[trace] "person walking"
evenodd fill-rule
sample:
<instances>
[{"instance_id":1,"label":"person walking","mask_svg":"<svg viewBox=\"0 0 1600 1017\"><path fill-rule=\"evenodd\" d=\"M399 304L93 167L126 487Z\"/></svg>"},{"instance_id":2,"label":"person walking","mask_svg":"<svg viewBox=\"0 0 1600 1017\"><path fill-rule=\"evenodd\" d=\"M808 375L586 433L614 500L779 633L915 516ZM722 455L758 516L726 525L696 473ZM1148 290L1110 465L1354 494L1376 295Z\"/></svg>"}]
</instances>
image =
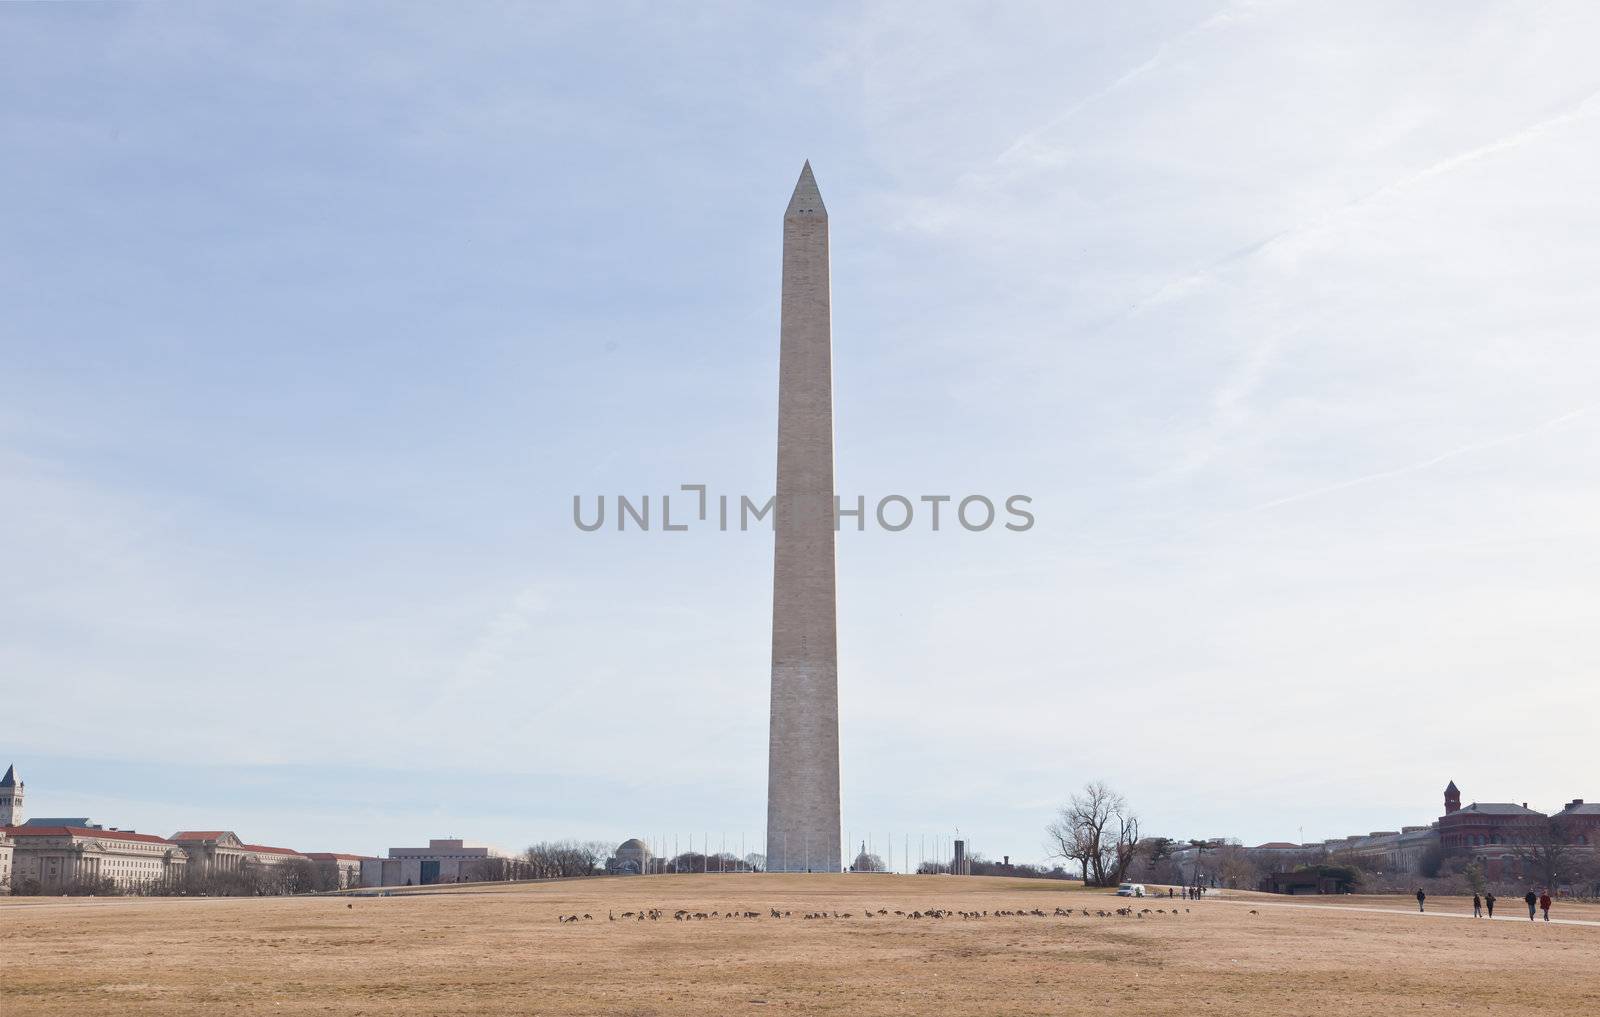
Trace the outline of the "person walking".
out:
<instances>
[{"instance_id":1,"label":"person walking","mask_svg":"<svg viewBox=\"0 0 1600 1017\"><path fill-rule=\"evenodd\" d=\"M1535 913L1538 901L1538 898L1534 891L1530 888L1524 898L1525 903L1527 904L1530 922L1535 919Z\"/></svg>"},{"instance_id":2,"label":"person walking","mask_svg":"<svg viewBox=\"0 0 1600 1017\"><path fill-rule=\"evenodd\" d=\"M1415 894L1419 907L1419 912L1425 912L1425 904L1426 894L1420 887Z\"/></svg>"},{"instance_id":3,"label":"person walking","mask_svg":"<svg viewBox=\"0 0 1600 1017\"><path fill-rule=\"evenodd\" d=\"M1491 892L1485 894L1485 901L1488 918L1492 919L1494 915L1494 909L1496 898Z\"/></svg>"},{"instance_id":4,"label":"person walking","mask_svg":"<svg viewBox=\"0 0 1600 1017\"><path fill-rule=\"evenodd\" d=\"M1473 914L1474 918L1482 918L1482 902L1479 894L1475 892L1473 898Z\"/></svg>"},{"instance_id":5,"label":"person walking","mask_svg":"<svg viewBox=\"0 0 1600 1017\"><path fill-rule=\"evenodd\" d=\"M1549 922L1549 913L1551 905L1551 898L1547 888L1541 892L1538 903L1543 912L1544 921Z\"/></svg>"}]
</instances>

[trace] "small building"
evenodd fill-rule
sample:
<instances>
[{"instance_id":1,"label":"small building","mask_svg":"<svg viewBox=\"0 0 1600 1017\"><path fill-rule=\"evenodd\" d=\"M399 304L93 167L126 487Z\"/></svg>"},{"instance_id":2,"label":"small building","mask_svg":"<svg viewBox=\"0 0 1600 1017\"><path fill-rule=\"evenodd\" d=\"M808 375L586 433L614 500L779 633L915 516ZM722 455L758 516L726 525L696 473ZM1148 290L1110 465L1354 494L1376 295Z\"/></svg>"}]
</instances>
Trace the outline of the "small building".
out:
<instances>
[{"instance_id":1,"label":"small building","mask_svg":"<svg viewBox=\"0 0 1600 1017\"><path fill-rule=\"evenodd\" d=\"M1280 894L1297 895L1344 894L1353 891L1354 883L1349 874L1324 867L1292 872L1275 872L1264 878L1259 886L1260 891Z\"/></svg>"},{"instance_id":2,"label":"small building","mask_svg":"<svg viewBox=\"0 0 1600 1017\"><path fill-rule=\"evenodd\" d=\"M477 881L486 877L489 860L504 857L502 853L490 847L469 844L459 839L431 839L427 848L390 848L386 859L368 858L362 860L360 868L360 885L364 887L382 887Z\"/></svg>"}]
</instances>

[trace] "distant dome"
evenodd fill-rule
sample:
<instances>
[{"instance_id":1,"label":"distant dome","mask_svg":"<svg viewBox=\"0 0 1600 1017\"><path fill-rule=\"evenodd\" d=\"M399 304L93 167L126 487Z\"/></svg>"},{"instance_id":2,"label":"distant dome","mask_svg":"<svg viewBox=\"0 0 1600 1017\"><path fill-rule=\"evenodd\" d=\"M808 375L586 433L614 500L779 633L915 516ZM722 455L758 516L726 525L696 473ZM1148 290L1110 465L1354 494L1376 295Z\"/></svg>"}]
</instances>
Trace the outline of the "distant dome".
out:
<instances>
[{"instance_id":1,"label":"distant dome","mask_svg":"<svg viewBox=\"0 0 1600 1017\"><path fill-rule=\"evenodd\" d=\"M648 850L646 845L640 840L636 838L631 838L620 845L617 850L618 852L629 851L644 851Z\"/></svg>"}]
</instances>

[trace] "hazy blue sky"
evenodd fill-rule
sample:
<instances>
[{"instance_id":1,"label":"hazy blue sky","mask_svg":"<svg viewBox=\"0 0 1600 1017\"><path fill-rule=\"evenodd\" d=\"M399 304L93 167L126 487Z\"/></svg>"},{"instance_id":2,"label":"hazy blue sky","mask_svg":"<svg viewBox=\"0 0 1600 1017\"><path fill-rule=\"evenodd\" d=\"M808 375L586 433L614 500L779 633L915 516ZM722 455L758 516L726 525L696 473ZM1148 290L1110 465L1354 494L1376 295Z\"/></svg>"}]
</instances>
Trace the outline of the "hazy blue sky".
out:
<instances>
[{"instance_id":1,"label":"hazy blue sky","mask_svg":"<svg viewBox=\"0 0 1600 1017\"><path fill-rule=\"evenodd\" d=\"M1032 495L1033 531L842 533L838 551L845 826L853 836L963 831L986 853L1038 858L1051 808L1091 777L1125 790L1153 834L1307 840L1430 821L1451 778L1469 799L1559 803L1600 794L1592 737L1600 698L1600 201L1600 6L1574 3L1335 3L741 6L450 4L6 4L0 12L0 758L19 765L33 814L82 814L147 831L227 827L256 842L367 852L453 834L513 848L544 837L744 833L752 849L764 824L772 534L580 532L571 523L572 495L659 494L685 482L765 496L774 479L780 218L803 159L811 159L832 218L838 485L843 494Z\"/></svg>"}]
</instances>

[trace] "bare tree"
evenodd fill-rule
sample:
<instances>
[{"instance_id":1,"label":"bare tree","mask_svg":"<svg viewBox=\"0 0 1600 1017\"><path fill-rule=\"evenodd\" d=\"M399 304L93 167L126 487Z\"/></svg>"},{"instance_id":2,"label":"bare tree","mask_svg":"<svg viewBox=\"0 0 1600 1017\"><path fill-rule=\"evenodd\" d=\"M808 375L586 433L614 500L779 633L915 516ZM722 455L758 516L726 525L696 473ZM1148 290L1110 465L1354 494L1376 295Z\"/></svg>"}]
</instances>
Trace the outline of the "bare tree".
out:
<instances>
[{"instance_id":1,"label":"bare tree","mask_svg":"<svg viewBox=\"0 0 1600 1017\"><path fill-rule=\"evenodd\" d=\"M611 852L604 841L542 841L523 851L517 870L523 870L530 879L572 878L570 876L592 876Z\"/></svg>"},{"instance_id":2,"label":"bare tree","mask_svg":"<svg viewBox=\"0 0 1600 1017\"><path fill-rule=\"evenodd\" d=\"M1057 857L1078 863L1082 881L1088 885L1091 860L1099 856L1098 846L1084 826L1080 826L1070 806L1061 809L1056 820L1047 826L1047 834L1050 839L1049 848L1051 857Z\"/></svg>"},{"instance_id":3,"label":"bare tree","mask_svg":"<svg viewBox=\"0 0 1600 1017\"><path fill-rule=\"evenodd\" d=\"M592 875L603 866L604 861L610 853L611 845L604 841L591 840L576 844L575 848L580 859L587 864L581 875Z\"/></svg>"},{"instance_id":4,"label":"bare tree","mask_svg":"<svg viewBox=\"0 0 1600 1017\"><path fill-rule=\"evenodd\" d=\"M699 852L685 851L669 859L668 866L670 872L677 873L701 873L709 870L710 866L709 856Z\"/></svg>"},{"instance_id":5,"label":"bare tree","mask_svg":"<svg viewBox=\"0 0 1600 1017\"><path fill-rule=\"evenodd\" d=\"M607 846L602 842L554 841L531 845L521 856L530 878L562 878L594 875L598 865L607 857Z\"/></svg>"},{"instance_id":6,"label":"bare tree","mask_svg":"<svg viewBox=\"0 0 1600 1017\"><path fill-rule=\"evenodd\" d=\"M1121 810L1114 814L1116 825L1115 835L1111 843L1111 860L1106 872L1107 879L1103 885L1114 885L1124 881L1128 870L1144 850L1144 843L1140 834L1140 820L1123 803Z\"/></svg>"},{"instance_id":7,"label":"bare tree","mask_svg":"<svg viewBox=\"0 0 1600 1017\"><path fill-rule=\"evenodd\" d=\"M1564 883L1580 881L1585 874L1587 853L1577 846L1575 838L1561 819L1553 817L1540 824L1527 838L1515 853L1528 877L1553 891Z\"/></svg>"},{"instance_id":8,"label":"bare tree","mask_svg":"<svg viewBox=\"0 0 1600 1017\"><path fill-rule=\"evenodd\" d=\"M274 866L273 890L277 893L286 894L296 894L313 892L319 889L321 880L315 863L305 858L294 858Z\"/></svg>"},{"instance_id":9,"label":"bare tree","mask_svg":"<svg viewBox=\"0 0 1600 1017\"><path fill-rule=\"evenodd\" d=\"M1085 884L1100 886L1114 885L1121 882L1142 849L1138 816L1131 811L1125 798L1100 780L1089 783L1060 810L1056 819L1047 828L1053 855L1080 863Z\"/></svg>"},{"instance_id":10,"label":"bare tree","mask_svg":"<svg viewBox=\"0 0 1600 1017\"><path fill-rule=\"evenodd\" d=\"M495 856L491 856L470 861L461 866L461 880L468 882L508 881L517 878L516 874L522 860Z\"/></svg>"},{"instance_id":11,"label":"bare tree","mask_svg":"<svg viewBox=\"0 0 1600 1017\"><path fill-rule=\"evenodd\" d=\"M1232 888L1254 889L1260 880L1261 873L1260 868L1249 850L1238 846L1228 845L1215 849L1215 871L1224 886Z\"/></svg>"}]
</instances>

